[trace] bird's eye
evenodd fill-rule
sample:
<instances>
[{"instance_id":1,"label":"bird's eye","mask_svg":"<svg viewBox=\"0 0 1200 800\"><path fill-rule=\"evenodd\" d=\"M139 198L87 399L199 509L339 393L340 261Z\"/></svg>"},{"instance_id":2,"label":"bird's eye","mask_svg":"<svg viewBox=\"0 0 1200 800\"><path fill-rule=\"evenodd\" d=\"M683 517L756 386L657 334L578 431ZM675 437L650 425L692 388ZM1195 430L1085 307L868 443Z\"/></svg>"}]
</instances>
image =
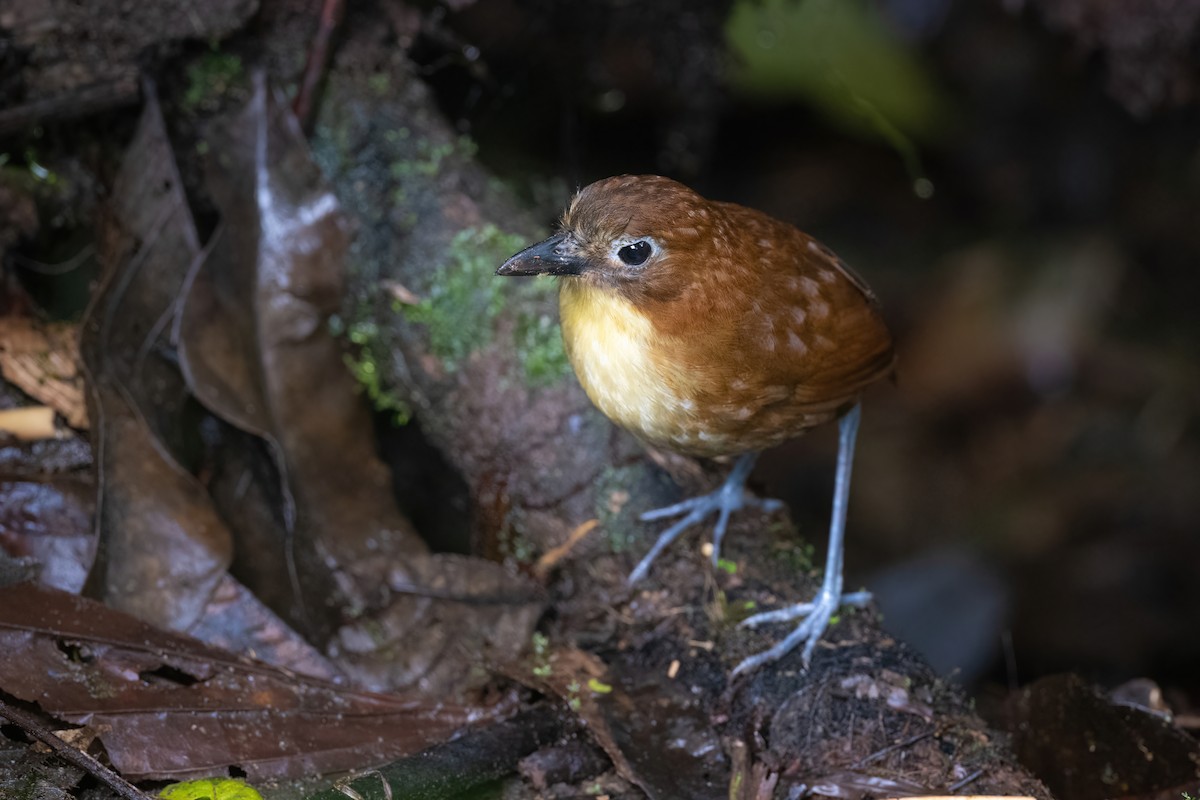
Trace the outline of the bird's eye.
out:
<instances>
[{"instance_id":1,"label":"bird's eye","mask_svg":"<svg viewBox=\"0 0 1200 800\"><path fill-rule=\"evenodd\" d=\"M645 241L638 241L620 248L617 254L621 261L627 265L632 266L639 266L646 262L652 252L651 245Z\"/></svg>"}]
</instances>

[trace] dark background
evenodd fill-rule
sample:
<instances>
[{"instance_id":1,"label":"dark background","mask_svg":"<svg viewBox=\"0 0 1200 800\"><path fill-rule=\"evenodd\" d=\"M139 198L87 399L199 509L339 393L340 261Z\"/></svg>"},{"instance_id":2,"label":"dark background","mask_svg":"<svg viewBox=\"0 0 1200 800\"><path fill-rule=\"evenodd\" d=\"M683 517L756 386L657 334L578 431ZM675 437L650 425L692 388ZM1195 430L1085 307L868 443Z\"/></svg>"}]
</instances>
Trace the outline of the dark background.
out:
<instances>
[{"instance_id":1,"label":"dark background","mask_svg":"<svg viewBox=\"0 0 1200 800\"><path fill-rule=\"evenodd\" d=\"M1157 679L1180 709L1197 698L1200 546L1197 338L1200 334L1200 115L1197 110L1200 4L1180 0L1119 3L1106 0L706 2L459 0L442 4L355 4L346 12L390 20L378 34L415 61L447 116L477 147L476 157L550 223L575 188L613 173L657 172L683 180L707 196L754 206L799 226L836 250L873 284L901 345L898 380L867 397L848 531L847 579L878 589L887 626L923 647L938 666L971 682L1011 685L1068 669L1111 686L1140 675ZM5 206L5 271L56 317L78 318L96 265L86 263L67 280L36 265L62 263L81 251L117 152L132 131L137 109L119 104L78 120L52 120L5 132L4 169L25 173L43 162L65 178L35 237L24 236L18 207ZM830 428L765 455L755 475L761 491L786 498L821 559L836 445ZM253 25L223 41L189 41L137 53L137 57L186 108L195 64L229 56L248 64L260 56ZM20 48L0 40L0 106L36 99L18 76L31 67ZM263 15L313 15L306 5L264 2ZM305 55L299 47L266 56L294 67ZM194 205L202 228L214 219L200 197ZM192 109L171 122L185 129Z\"/></svg>"},{"instance_id":2,"label":"dark background","mask_svg":"<svg viewBox=\"0 0 1200 800\"><path fill-rule=\"evenodd\" d=\"M1008 685L1069 669L1110 685L1141 675L1195 693L1200 603L1194 585L1200 562L1196 370L1200 244L1200 122L1196 107L1196 4L1068 2L956 3L912 0L859 4L856 21L789 38L757 4L584 2L571 4L478 0L417 36L412 51L448 115L480 145L478 157L552 220L573 189L611 173L659 172L684 180L706 195L761 208L821 238L865 275L876 289L900 342L899 380L868 397L857 460L848 536L848 579L878 588L887 625L920 645L946 671ZM822 555L833 473L834 431L824 429L764 457L756 474L763 491L785 497ZM764 92L745 86L753 62L728 35L730 16L758 8L762 33L751 46L774 45L802 80ZM815 16L832 14L831 4L809 3ZM913 85L894 77L909 68L920 78Z\"/></svg>"}]
</instances>

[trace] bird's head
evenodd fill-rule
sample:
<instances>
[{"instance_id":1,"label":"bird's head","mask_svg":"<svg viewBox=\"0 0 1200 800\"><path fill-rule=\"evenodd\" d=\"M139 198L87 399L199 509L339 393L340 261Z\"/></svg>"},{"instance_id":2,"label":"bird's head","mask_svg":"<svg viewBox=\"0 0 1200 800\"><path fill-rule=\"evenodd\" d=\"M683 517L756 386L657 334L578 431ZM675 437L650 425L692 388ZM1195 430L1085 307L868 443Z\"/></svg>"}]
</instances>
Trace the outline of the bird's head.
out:
<instances>
[{"instance_id":1,"label":"bird's head","mask_svg":"<svg viewBox=\"0 0 1200 800\"><path fill-rule=\"evenodd\" d=\"M558 233L512 256L496 271L499 276L514 276L547 274L574 278L627 293L661 295L680 289L693 253L712 237L714 226L721 226L718 209L688 187L662 176L623 176L611 177L588 185L576 194L563 216Z\"/></svg>"}]
</instances>

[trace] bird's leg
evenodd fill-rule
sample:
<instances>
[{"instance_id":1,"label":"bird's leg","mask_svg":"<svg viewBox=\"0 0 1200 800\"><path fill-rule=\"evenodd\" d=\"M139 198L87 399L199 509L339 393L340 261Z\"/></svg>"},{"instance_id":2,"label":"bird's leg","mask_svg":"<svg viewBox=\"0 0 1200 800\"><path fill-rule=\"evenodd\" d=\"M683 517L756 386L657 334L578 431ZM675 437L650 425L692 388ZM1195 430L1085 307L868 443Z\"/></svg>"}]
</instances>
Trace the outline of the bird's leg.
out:
<instances>
[{"instance_id":1,"label":"bird's leg","mask_svg":"<svg viewBox=\"0 0 1200 800\"><path fill-rule=\"evenodd\" d=\"M718 563L721 543L726 531L729 518L732 512L747 506L757 507L770 514L782 507L782 501L756 498L745 489L745 484L757 457L756 452L740 456L733 469L721 487L708 494L688 499L670 506L649 511L642 514L640 520L648 521L681 515L685 515L663 532L650 550L631 573L627 581L631 584L645 577L653 560L686 529L702 521L706 516L715 511L719 514L714 530L712 560L714 567Z\"/></svg>"},{"instance_id":2,"label":"bird's leg","mask_svg":"<svg viewBox=\"0 0 1200 800\"><path fill-rule=\"evenodd\" d=\"M733 676L749 671L785 655L801 642L806 643L802 652L803 663L807 668L815 647L828 625L830 618L840 605L864 606L872 597L866 591L842 595L844 536L854 447L861 413L857 403L839 422L839 447L827 559L823 583L813 601L754 615L743 621L743 625L751 627L771 622L786 621L801 617L805 619L787 637L770 649L743 660L733 671Z\"/></svg>"}]
</instances>

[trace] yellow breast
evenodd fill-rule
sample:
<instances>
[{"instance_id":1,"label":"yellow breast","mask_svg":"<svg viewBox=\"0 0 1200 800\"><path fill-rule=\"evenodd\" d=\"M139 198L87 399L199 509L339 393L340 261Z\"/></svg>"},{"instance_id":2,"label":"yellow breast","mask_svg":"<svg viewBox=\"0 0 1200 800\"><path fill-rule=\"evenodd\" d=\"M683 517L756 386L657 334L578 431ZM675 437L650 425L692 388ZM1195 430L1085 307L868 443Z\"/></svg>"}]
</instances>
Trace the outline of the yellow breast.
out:
<instances>
[{"instance_id":1,"label":"yellow breast","mask_svg":"<svg viewBox=\"0 0 1200 800\"><path fill-rule=\"evenodd\" d=\"M670 364L655 359L656 333L647 317L616 292L575 279L563 279L560 291L561 321L566 351L581 383L592 402L611 420L651 443L677 447L684 446L699 435L694 412L695 406L682 375Z\"/></svg>"}]
</instances>

